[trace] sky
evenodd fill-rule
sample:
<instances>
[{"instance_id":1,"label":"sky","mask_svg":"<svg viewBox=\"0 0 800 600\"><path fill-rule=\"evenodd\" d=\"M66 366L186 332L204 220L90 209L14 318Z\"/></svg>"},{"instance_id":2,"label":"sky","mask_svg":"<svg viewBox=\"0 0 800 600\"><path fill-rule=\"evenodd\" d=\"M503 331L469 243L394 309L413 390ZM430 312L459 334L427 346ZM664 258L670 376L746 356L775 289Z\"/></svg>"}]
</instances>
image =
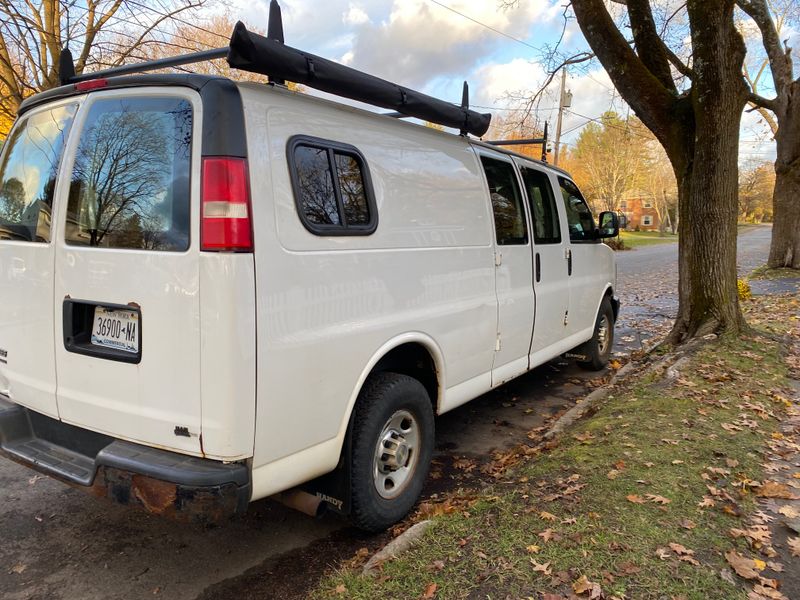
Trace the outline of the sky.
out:
<instances>
[{"instance_id":1,"label":"sky","mask_svg":"<svg viewBox=\"0 0 800 600\"><path fill-rule=\"evenodd\" d=\"M519 104L510 97L526 96L540 87L546 76L545 69L540 62L544 48L557 42L564 25L562 0L522 0L511 8L503 8L501 0L290 0L281 0L286 44L444 99L460 102L462 81L469 81L471 106L477 110L505 116ZM614 89L606 73L596 60L568 74L566 87L573 93L572 105L564 115L562 142L573 146L582 127L608 110L615 110L624 116L630 111ZM756 113L745 113L742 121L740 163L750 160L774 160L774 146L768 129ZM267 28L269 0L232 0L228 3L233 17L252 27ZM551 132L555 131L558 84L554 82L539 104L537 115L540 120L549 122ZM578 51L589 49L575 22L570 20L561 43L561 48Z\"/></svg>"}]
</instances>

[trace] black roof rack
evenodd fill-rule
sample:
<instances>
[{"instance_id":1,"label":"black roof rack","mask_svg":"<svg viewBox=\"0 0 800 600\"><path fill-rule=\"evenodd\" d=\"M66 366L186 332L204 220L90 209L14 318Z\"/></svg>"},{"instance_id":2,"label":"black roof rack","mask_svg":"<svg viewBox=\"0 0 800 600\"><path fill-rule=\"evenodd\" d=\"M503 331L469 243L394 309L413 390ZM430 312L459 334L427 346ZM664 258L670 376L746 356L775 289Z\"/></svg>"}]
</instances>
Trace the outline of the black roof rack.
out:
<instances>
[{"instance_id":1,"label":"black roof rack","mask_svg":"<svg viewBox=\"0 0 800 600\"><path fill-rule=\"evenodd\" d=\"M547 162L548 125L545 121L543 135L541 138L534 138L514 139L500 140L486 141L489 145L498 146L527 145L542 144L542 150L541 161Z\"/></svg>"},{"instance_id":2,"label":"black roof rack","mask_svg":"<svg viewBox=\"0 0 800 600\"><path fill-rule=\"evenodd\" d=\"M484 114L468 109L468 86L464 83L461 106L447 102L337 63L285 45L280 10L277 0L271 0L267 37L248 31L240 21L236 24L228 47L111 68L97 72L75 75L69 51L65 49L61 63L61 83L65 84L184 65L224 57L232 68L264 74L274 83L281 84L285 81L291 81L316 89L394 111L405 117L412 117L458 129L462 135L471 134L481 136L488 130L492 114Z\"/></svg>"}]
</instances>

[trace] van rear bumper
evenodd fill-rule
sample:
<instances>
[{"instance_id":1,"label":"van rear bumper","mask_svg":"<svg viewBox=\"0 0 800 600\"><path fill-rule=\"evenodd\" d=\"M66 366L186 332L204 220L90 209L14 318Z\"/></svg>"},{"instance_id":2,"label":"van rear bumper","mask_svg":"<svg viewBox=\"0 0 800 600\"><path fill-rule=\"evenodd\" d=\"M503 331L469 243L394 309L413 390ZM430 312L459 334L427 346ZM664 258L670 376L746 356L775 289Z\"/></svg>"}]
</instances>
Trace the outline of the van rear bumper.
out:
<instances>
[{"instance_id":1,"label":"van rear bumper","mask_svg":"<svg viewBox=\"0 0 800 600\"><path fill-rule=\"evenodd\" d=\"M0 455L87 491L97 497L107 498L121 504L139 507L149 512L185 521L208 523L219 522L245 511L251 496L250 471L244 463L226 463L193 457L132 443L70 425L35 412L12 402L0 393Z\"/></svg>"}]
</instances>

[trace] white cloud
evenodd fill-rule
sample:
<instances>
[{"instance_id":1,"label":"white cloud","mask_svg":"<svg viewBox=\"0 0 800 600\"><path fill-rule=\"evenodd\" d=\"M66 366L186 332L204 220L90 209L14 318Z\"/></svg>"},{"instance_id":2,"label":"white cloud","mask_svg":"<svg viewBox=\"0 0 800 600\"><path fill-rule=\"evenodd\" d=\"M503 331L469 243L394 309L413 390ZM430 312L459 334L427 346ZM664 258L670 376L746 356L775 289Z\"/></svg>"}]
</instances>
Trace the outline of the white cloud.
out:
<instances>
[{"instance_id":1,"label":"white cloud","mask_svg":"<svg viewBox=\"0 0 800 600\"><path fill-rule=\"evenodd\" d=\"M348 7L343 16L343 23L350 25L361 25L370 22L369 16L362 8L351 3Z\"/></svg>"}]
</instances>

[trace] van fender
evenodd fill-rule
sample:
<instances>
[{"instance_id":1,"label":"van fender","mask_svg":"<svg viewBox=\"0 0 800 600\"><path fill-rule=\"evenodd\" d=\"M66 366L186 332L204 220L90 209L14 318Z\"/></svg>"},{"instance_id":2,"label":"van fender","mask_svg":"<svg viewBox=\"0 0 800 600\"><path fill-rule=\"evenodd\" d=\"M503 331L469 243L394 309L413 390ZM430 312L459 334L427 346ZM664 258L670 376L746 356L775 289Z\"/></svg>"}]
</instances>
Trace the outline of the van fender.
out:
<instances>
[{"instance_id":1,"label":"van fender","mask_svg":"<svg viewBox=\"0 0 800 600\"><path fill-rule=\"evenodd\" d=\"M386 342L375 352L362 371L352 392L335 441L335 445L339 452L339 460L335 469L298 487L304 494L309 494L318 500L323 509L331 510L343 515L349 514L351 502L350 493L350 472L345 457L345 451L349 447L350 439L347 434L356 402L366 380L379 361L395 348L408 343L416 343L422 345L432 356L436 371L438 388L435 411L438 415L445 388L445 375L443 354L438 344L429 335L419 332L408 332L399 335Z\"/></svg>"}]
</instances>

